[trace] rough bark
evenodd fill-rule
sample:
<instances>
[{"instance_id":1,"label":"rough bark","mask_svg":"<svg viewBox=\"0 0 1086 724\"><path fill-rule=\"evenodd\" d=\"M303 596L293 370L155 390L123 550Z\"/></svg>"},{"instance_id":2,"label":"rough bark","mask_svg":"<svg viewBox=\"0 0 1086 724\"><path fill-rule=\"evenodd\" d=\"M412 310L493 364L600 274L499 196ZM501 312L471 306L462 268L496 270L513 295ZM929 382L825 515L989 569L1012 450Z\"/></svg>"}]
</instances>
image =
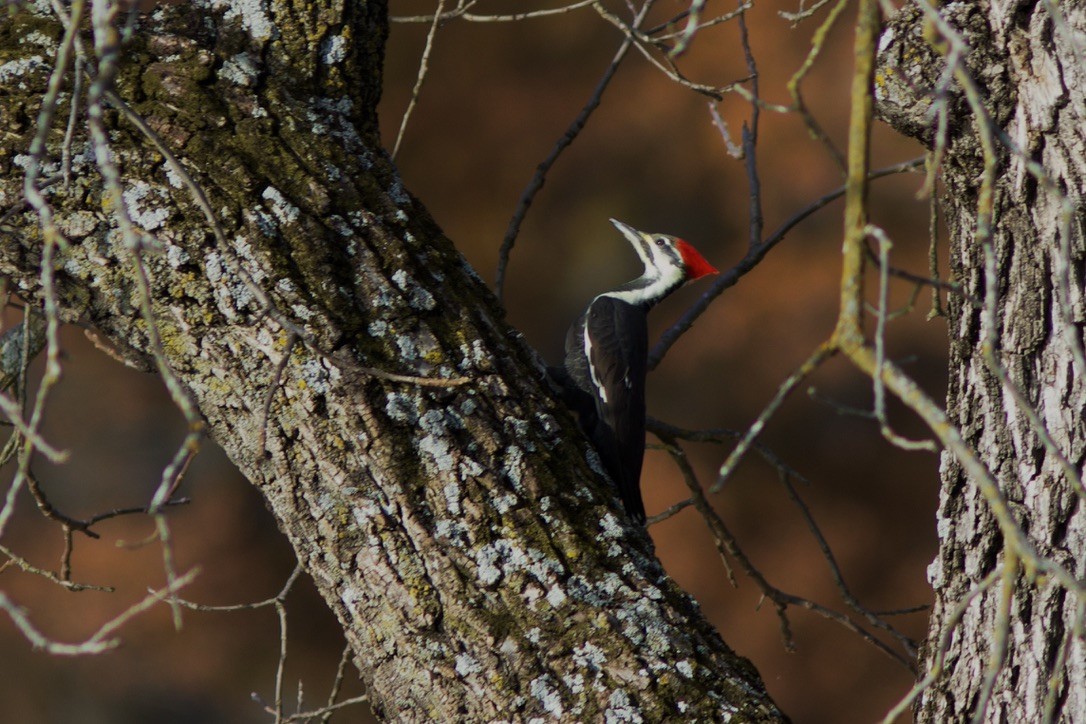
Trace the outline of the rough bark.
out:
<instances>
[{"instance_id":1,"label":"rough bark","mask_svg":"<svg viewBox=\"0 0 1086 724\"><path fill-rule=\"evenodd\" d=\"M998 166L992 240L998 268L998 350L1011 380L1020 388L1071 465L1082 472L1086 448L1084 371L1074 365L1069 337L1081 339L1086 313L1083 303L1084 265L1082 189L1086 187L1086 117L1083 112L1086 72L1069 44L1068 29L1080 39L1086 28L1086 2L1059 2L1067 28L1057 29L1045 3L993 0L944 6L940 11L970 44L964 64L982 90L991 119L1054 183L1044 185L1029 173L1024 159L997 140ZM1052 450L1043 445L1025 413L983 359L981 311L961 296L952 296L949 312L950 366L947 406L951 417L997 479L1015 514L1039 553L1059 563L1081 580L1086 562L1086 513ZM1019 576L1013 585L1007 655L985 717L988 721L1040 721L1059 648L1076 621L1078 600L1060 586ZM929 667L936 658L939 638L960 601L1003 559L1003 542L988 505L956 460L944 453L938 527L940 550L928 572L936 597L925 655ZM938 34L912 5L892 20L883 37L879 83L879 112L893 127L930 144L934 137L930 91L946 66ZM952 96L942 201L950 231L950 260L955 279L974 300L985 299L984 254L977 237L978 181L983 165L977 120L959 91ZM994 634L1003 588L998 583L970 605L947 653L943 674L922 696L915 711L919 722L963 721L975 715L985 673L998 653ZM1057 680L1056 720L1086 722L1086 650L1080 637L1071 637L1067 668ZM1060 290L1061 243L1070 247L1070 296L1065 300ZM1075 207L1067 240L1060 225L1061 194L1069 195ZM1060 303L1071 309L1072 325L1065 325Z\"/></svg>"},{"instance_id":2,"label":"rough bark","mask_svg":"<svg viewBox=\"0 0 1086 724\"><path fill-rule=\"evenodd\" d=\"M167 361L194 398L212 436L261 493L346 633L376 711L385 717L418 721L519 720L535 717L621 721L696 720L781 721L753 667L727 647L696 606L662 571L646 534L626 523L570 417L551 398L534 352L504 323L490 293L399 180L378 140L375 113L386 24L384 3L323 0L233 3L209 1L162 8L142 19L124 54L115 89L180 158L208 193L230 248L221 248L189 193L137 129L115 112L106 115L130 213L162 248L142 255L152 277L153 310ZM123 247L82 130L74 140L74 183L52 185L48 197L70 246L59 255L58 300L63 319L91 326L133 360L147 364L151 350L138 307L131 251ZM54 20L24 7L0 20L0 202L5 210L19 203L25 156L61 29ZM40 299L41 232L33 213L9 217L0 234L0 267L29 299ZM282 314L312 337L298 343L263 309L231 261L237 261ZM460 386L420 386L381 378L366 368L433 378L470 378ZM50 134L47 174L56 174L62 127ZM275 391L277 362L290 355Z\"/></svg>"}]
</instances>

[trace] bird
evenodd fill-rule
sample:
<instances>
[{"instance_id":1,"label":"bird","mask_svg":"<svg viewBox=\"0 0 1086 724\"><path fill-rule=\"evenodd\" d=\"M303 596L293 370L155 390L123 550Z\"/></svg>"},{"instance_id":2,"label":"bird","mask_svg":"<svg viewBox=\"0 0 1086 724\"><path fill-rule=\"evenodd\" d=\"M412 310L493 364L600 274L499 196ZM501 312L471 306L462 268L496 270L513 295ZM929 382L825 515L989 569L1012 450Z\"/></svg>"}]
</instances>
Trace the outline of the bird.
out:
<instances>
[{"instance_id":1,"label":"bird","mask_svg":"<svg viewBox=\"0 0 1086 724\"><path fill-rule=\"evenodd\" d=\"M644 271L638 278L596 296L569 328L565 342L564 367L550 368L564 401L577 415L582 429L593 443L603 465L616 487L627 514L636 522L643 525L646 519L640 488L640 480L645 444L646 399L645 395L648 349L647 314L652 307L686 283L719 272L687 241L672 235L643 232L615 219L609 220L632 246L644 265Z\"/></svg>"}]
</instances>

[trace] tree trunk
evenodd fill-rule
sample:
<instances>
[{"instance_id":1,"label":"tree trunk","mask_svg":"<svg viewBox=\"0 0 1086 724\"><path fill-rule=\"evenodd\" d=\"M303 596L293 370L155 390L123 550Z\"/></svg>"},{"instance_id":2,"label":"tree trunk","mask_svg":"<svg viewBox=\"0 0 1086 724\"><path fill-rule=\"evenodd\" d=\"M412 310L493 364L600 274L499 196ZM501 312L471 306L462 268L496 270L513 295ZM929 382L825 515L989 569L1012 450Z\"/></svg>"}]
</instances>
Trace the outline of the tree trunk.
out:
<instances>
[{"instance_id":1,"label":"tree trunk","mask_svg":"<svg viewBox=\"0 0 1086 724\"><path fill-rule=\"evenodd\" d=\"M132 360L151 367L154 348L140 313L136 258L150 273L153 314L165 360L195 401L209 433L264 496L305 568L342 624L378 715L416 721L503 720L548 717L593 721L782 720L754 669L726 646L689 597L665 576L646 533L630 525L591 462L585 440L548 391L536 354L504 322L491 294L400 181L377 137L376 112L386 20L384 2L297 1L180 3L143 17L123 53L114 88L201 184L224 232L218 239L176 169L120 111L107 110L105 120L130 216L161 248L126 249L84 129L75 134L72 185L53 184L46 195L69 245L58 253L57 300L62 319L91 326ZM0 70L8 71L0 95L0 201L6 209L21 201L23 166L62 27L26 6L0 23ZM42 232L37 216L25 210L9 218L0 236L0 266L28 299L42 299ZM46 176L58 174L62 124L49 135ZM420 384L393 375L429 378Z\"/></svg>"},{"instance_id":2,"label":"tree trunk","mask_svg":"<svg viewBox=\"0 0 1086 724\"><path fill-rule=\"evenodd\" d=\"M949 227L951 268L965 295L951 295L948 413L998 482L1018 523L1040 555L1060 564L1081 582L1086 561L1086 512L1059 455L1081 476L1086 449L1086 372L1074 359L1074 344L1082 345L1084 264L1082 190L1086 185L1086 69L1073 47L1086 33L1086 2L1062 2L1055 22L1045 3L992 0L945 5L939 12L970 45L964 68L978 82L991 123L1022 151L995 140L998 179L993 198L994 226L991 236L998 286L996 354L1023 398L1018 401L985 359L983 302L987 290L982 229L978 235L979 183L985 162L978 119L961 90L952 93L946 147L943 206ZM940 640L964 600L982 580L1008 559L1002 534L976 483L949 454L944 453L938 527L940 550L928 573L937 596L924 658L930 668L945 654L941 676L921 695L915 711L920 722L953 722L978 716L987 672L1000 664L1000 607L1009 592L1007 650L983 718L990 721L1041 721L1051 686L1050 715L1061 721L1086 721L1086 652L1081 631L1081 596L1051 580L1016 574L981 591L968 606L947 649ZM947 45L914 5L895 16L883 36L878 89L880 115L897 129L932 145L937 125L927 112L946 62ZM1054 443L1046 446L1025 407L1031 405ZM1060 225L1064 195L1074 206L1069 226ZM1027 166L1026 159L1041 165L1049 181L1040 181Z\"/></svg>"}]
</instances>

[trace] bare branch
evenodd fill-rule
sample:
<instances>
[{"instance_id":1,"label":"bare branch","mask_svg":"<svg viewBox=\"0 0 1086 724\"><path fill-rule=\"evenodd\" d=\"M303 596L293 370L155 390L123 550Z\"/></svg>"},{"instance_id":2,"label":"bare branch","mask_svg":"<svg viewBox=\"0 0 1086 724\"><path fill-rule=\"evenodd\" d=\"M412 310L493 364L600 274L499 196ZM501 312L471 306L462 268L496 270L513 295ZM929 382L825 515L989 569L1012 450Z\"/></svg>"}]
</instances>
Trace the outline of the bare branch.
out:
<instances>
[{"instance_id":1,"label":"bare branch","mask_svg":"<svg viewBox=\"0 0 1086 724\"><path fill-rule=\"evenodd\" d=\"M940 675L955 631L972 602L980 595L991 588L1001 578L1004 566L1000 565L974 587L956 606L948 619L936 648L933 662L927 673L887 714L882 720L882 724L891 724L911 707L916 698L926 690Z\"/></svg>"},{"instance_id":2,"label":"bare branch","mask_svg":"<svg viewBox=\"0 0 1086 724\"><path fill-rule=\"evenodd\" d=\"M803 8L804 0L800 0L800 5L798 11L794 13L783 11L778 11L778 14L783 18L791 22L796 23L810 17L827 4L831 0L818 0L815 4L808 8Z\"/></svg>"},{"instance_id":3,"label":"bare branch","mask_svg":"<svg viewBox=\"0 0 1086 724\"><path fill-rule=\"evenodd\" d=\"M280 387L282 376L289 362L297 337L292 333L288 332L285 347L282 355L274 370L272 380L266 395L262 413L257 449L263 451L263 454L267 455L266 439L268 422L274 398Z\"/></svg>"},{"instance_id":4,"label":"bare branch","mask_svg":"<svg viewBox=\"0 0 1086 724\"><path fill-rule=\"evenodd\" d=\"M691 4L687 13L686 24L674 45L668 53L671 58L675 58L685 53L700 27L701 16L705 8L706 0L691 0Z\"/></svg>"},{"instance_id":5,"label":"bare branch","mask_svg":"<svg viewBox=\"0 0 1086 724\"><path fill-rule=\"evenodd\" d=\"M25 572L42 577L70 591L76 592L86 590L91 590L103 592L113 592L115 588L108 586L102 586L90 584L83 584L72 582L68 576L58 576L51 572L37 567L5 546L0 545L0 553L9 559L0 569L6 568L13 564Z\"/></svg>"},{"instance_id":6,"label":"bare branch","mask_svg":"<svg viewBox=\"0 0 1086 724\"><path fill-rule=\"evenodd\" d=\"M432 23L436 19L442 22L455 19L460 19L468 22L489 23L516 22L529 19L534 19L563 14L591 5L598 0L581 0L565 6L503 15L496 14L490 15L473 14L466 11L476 3L472 2L464 4L459 8L441 13L436 16L429 15L415 16L389 16L390 22L401 23Z\"/></svg>"},{"instance_id":7,"label":"bare branch","mask_svg":"<svg viewBox=\"0 0 1086 724\"><path fill-rule=\"evenodd\" d=\"M335 677L324 710L309 715L303 718L321 717L321 724L327 724L335 708L349 705L351 703L358 703L368 700L365 696L360 697L337 704L336 702L352 652L350 645L346 645L341 656Z\"/></svg>"},{"instance_id":8,"label":"bare branch","mask_svg":"<svg viewBox=\"0 0 1086 724\"><path fill-rule=\"evenodd\" d=\"M683 315L678 321L663 334L650 353L648 362L650 370L656 367L670 348L694 323L715 299L758 265L768 252L783 240L789 232L812 214L845 194L846 187L842 186L816 200L793 215L757 246L751 247L743 258L734 266L720 275L706 292ZM873 172L868 176L872 180L895 174L914 170L923 164L923 156Z\"/></svg>"},{"instance_id":9,"label":"bare branch","mask_svg":"<svg viewBox=\"0 0 1086 724\"><path fill-rule=\"evenodd\" d=\"M101 626L97 632L80 644L66 644L53 641L40 632L30 621L25 612L13 603L4 593L0 591L0 609L7 613L20 631L34 646L53 655L64 656L78 656L99 654L114 648L121 644L117 638L109 638L129 620L152 607L192 581L198 573L198 569L194 569L175 580L168 586L158 591L153 591L143 599Z\"/></svg>"},{"instance_id":10,"label":"bare branch","mask_svg":"<svg viewBox=\"0 0 1086 724\"><path fill-rule=\"evenodd\" d=\"M880 426L880 431L889 442L905 450L926 450L930 452L937 452L938 448L932 440L915 441L906 439L896 434L890 427L886 413L885 388L882 379L882 371L885 359L885 343L888 301L889 273L889 252L892 246L890 239L881 228L868 224L867 231L868 235L872 236L879 242L879 295L875 342L875 364L876 372L873 376L874 412Z\"/></svg>"},{"instance_id":11,"label":"bare branch","mask_svg":"<svg viewBox=\"0 0 1086 724\"><path fill-rule=\"evenodd\" d=\"M885 621L884 617L891 615L900 615L928 610L928 605L912 606L888 612L876 612L861 604L847 585L834 555L829 545L806 503L801 498L787 475L782 473L778 476L789 498L799 510L829 567L836 586L846 604L854 611L864 617L869 624L886 632L898 640L905 652L909 668L913 673L917 673L916 665L917 643Z\"/></svg>"},{"instance_id":12,"label":"bare branch","mask_svg":"<svg viewBox=\"0 0 1086 724\"><path fill-rule=\"evenodd\" d=\"M647 419L646 429L651 433L694 442L705 442L721 444L727 439L742 439L746 433L724 428L718 428L703 430L690 430L678 427L651 417ZM755 441L751 446L763 459L779 473L805 483L809 482L803 475L782 460L778 455L765 445Z\"/></svg>"},{"instance_id":13,"label":"bare branch","mask_svg":"<svg viewBox=\"0 0 1086 724\"><path fill-rule=\"evenodd\" d=\"M500 248L495 285L495 293L500 302L503 298L505 279L509 258L523 221L534 200L535 196L545 183L547 173L561 155L572 143L583 129L589 118L599 105L603 95L619 66L633 44L632 35L627 35L597 85L588 101L560 139L556 143L547 157L538 166L536 172L522 193L508 227ZM634 26L639 25L653 4L653 0L646 0L634 18Z\"/></svg>"},{"instance_id":14,"label":"bare branch","mask_svg":"<svg viewBox=\"0 0 1086 724\"><path fill-rule=\"evenodd\" d=\"M836 346L828 341L816 349L800 367L781 384L775 396L759 415L719 469L717 480L710 488L710 492L715 493L720 491L764 427L767 422L793 390L825 361L837 352Z\"/></svg>"},{"instance_id":15,"label":"bare branch","mask_svg":"<svg viewBox=\"0 0 1086 724\"><path fill-rule=\"evenodd\" d=\"M1017 555L1009 549L1005 555L1002 572L999 602L994 623L990 656L988 665L981 688L978 702L973 713L972 724L981 724L985 719L985 715L998 677L1004 665L1007 653L1008 637L1010 626L1010 610L1014 595L1014 588L1019 572Z\"/></svg>"},{"instance_id":16,"label":"bare branch","mask_svg":"<svg viewBox=\"0 0 1086 724\"><path fill-rule=\"evenodd\" d=\"M795 646L787 611L789 605L804 608L838 624L852 632L907 668L913 667L910 657L894 650L847 616L807 599L784 592L769 583L763 575L740 549L736 540L722 519L710 505L685 454L675 441L661 436L680 469L691 493L694 505L710 529L733 586L735 581L726 556L733 558L776 608L786 649L793 651Z\"/></svg>"},{"instance_id":17,"label":"bare branch","mask_svg":"<svg viewBox=\"0 0 1086 724\"><path fill-rule=\"evenodd\" d=\"M411 115L417 103L420 92L429 68L428 64L437 30L442 16L445 0L438 0L438 6L426 38L424 49L421 57L416 79L408 105L403 115L397 136L390 156L395 159L399 150Z\"/></svg>"}]
</instances>

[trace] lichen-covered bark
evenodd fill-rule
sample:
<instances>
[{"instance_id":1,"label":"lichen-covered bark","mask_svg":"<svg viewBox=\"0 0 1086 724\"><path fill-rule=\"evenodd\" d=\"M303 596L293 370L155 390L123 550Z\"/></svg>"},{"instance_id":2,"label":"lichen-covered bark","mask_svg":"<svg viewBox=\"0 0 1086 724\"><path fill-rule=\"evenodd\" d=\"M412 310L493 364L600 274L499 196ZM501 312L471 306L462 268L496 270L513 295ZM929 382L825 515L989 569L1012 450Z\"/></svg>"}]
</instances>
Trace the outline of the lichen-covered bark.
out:
<instances>
[{"instance_id":1,"label":"lichen-covered bark","mask_svg":"<svg viewBox=\"0 0 1086 724\"><path fill-rule=\"evenodd\" d=\"M1086 188L1086 117L1083 113L1086 69L1077 63L1068 34L1081 38L1086 30L1086 3L1059 2L1067 26L1059 30L1043 3L995 1L950 4L941 11L969 42L968 70L981 86L993 122L1054 181L1049 187L1030 175L1023 159L998 142L999 176L994 201L995 229L992 238L999 276L998 343L1010 379L1020 388L1071 465L1082 471L1086 450L1086 380L1075 366L1059 304L1065 301L1073 317L1072 333L1082 339L1084 304L1082 189ZM950 353L948 412L999 482L1016 516L1040 552L1081 578L1086 564L1086 513L1055 456L1044 446L1022 410L983 360L981 311L963 297L952 295L949 313ZM1058 648L1077 617L1075 598L1054 584L1018 579L1013 590L1008 655L985 719L992 721L1040 721ZM937 640L958 603L999 562L1002 545L999 531L978 489L950 455L944 455L938 522L940 550L928 573L937 595L926 652L928 665L933 661ZM912 5L895 18L884 35L879 78L880 114L899 130L931 143L934 127L926 94L946 67L935 32ZM955 279L974 300L984 299L984 252L976 239L978 184L983 161L974 119L963 97L952 97L943 203L950 229L951 263ZM1002 591L998 584L969 608L952 643L942 676L923 696L917 707L918 720L928 722L964 721L972 716L993 652L996 614ZM1067 669L1058 685L1057 720L1086 722L1086 647L1080 637L1072 637ZM1062 300L1059 289L1061 242L1070 246L1070 299ZM1068 239L1062 239L1060 194L1068 194L1075 206Z\"/></svg>"},{"instance_id":2,"label":"lichen-covered bark","mask_svg":"<svg viewBox=\"0 0 1086 724\"><path fill-rule=\"evenodd\" d=\"M182 181L120 114L106 114L131 216L162 248L143 255L152 277L153 306L167 361L196 400L209 432L266 498L304 566L343 625L377 712L390 718L424 721L559 719L626 721L693 720L780 721L753 667L729 650L692 601L665 576L644 533L629 526L593 468L576 427L547 392L538 359L501 317L488 291L401 182L375 136L385 20L383 2L324 1L204 2L164 7L142 20L125 54L115 88L179 157L205 189L225 232L227 248L218 243ZM148 334L139 313L131 258L114 224L84 131L74 141L74 183L51 185L48 197L70 246L59 255L59 303L64 318L90 325L134 360L148 361ZM54 21L23 8L0 23L0 207L9 208L21 199L22 169L60 28ZM40 298L41 235L36 217L26 212L12 216L0 234L0 267L31 300ZM313 338L293 344L235 271L236 259L282 314ZM373 376L365 368L432 378L470 378L460 386L416 386ZM46 175L56 174L62 128L51 134ZM266 419L263 410L282 355L290 355Z\"/></svg>"}]
</instances>

